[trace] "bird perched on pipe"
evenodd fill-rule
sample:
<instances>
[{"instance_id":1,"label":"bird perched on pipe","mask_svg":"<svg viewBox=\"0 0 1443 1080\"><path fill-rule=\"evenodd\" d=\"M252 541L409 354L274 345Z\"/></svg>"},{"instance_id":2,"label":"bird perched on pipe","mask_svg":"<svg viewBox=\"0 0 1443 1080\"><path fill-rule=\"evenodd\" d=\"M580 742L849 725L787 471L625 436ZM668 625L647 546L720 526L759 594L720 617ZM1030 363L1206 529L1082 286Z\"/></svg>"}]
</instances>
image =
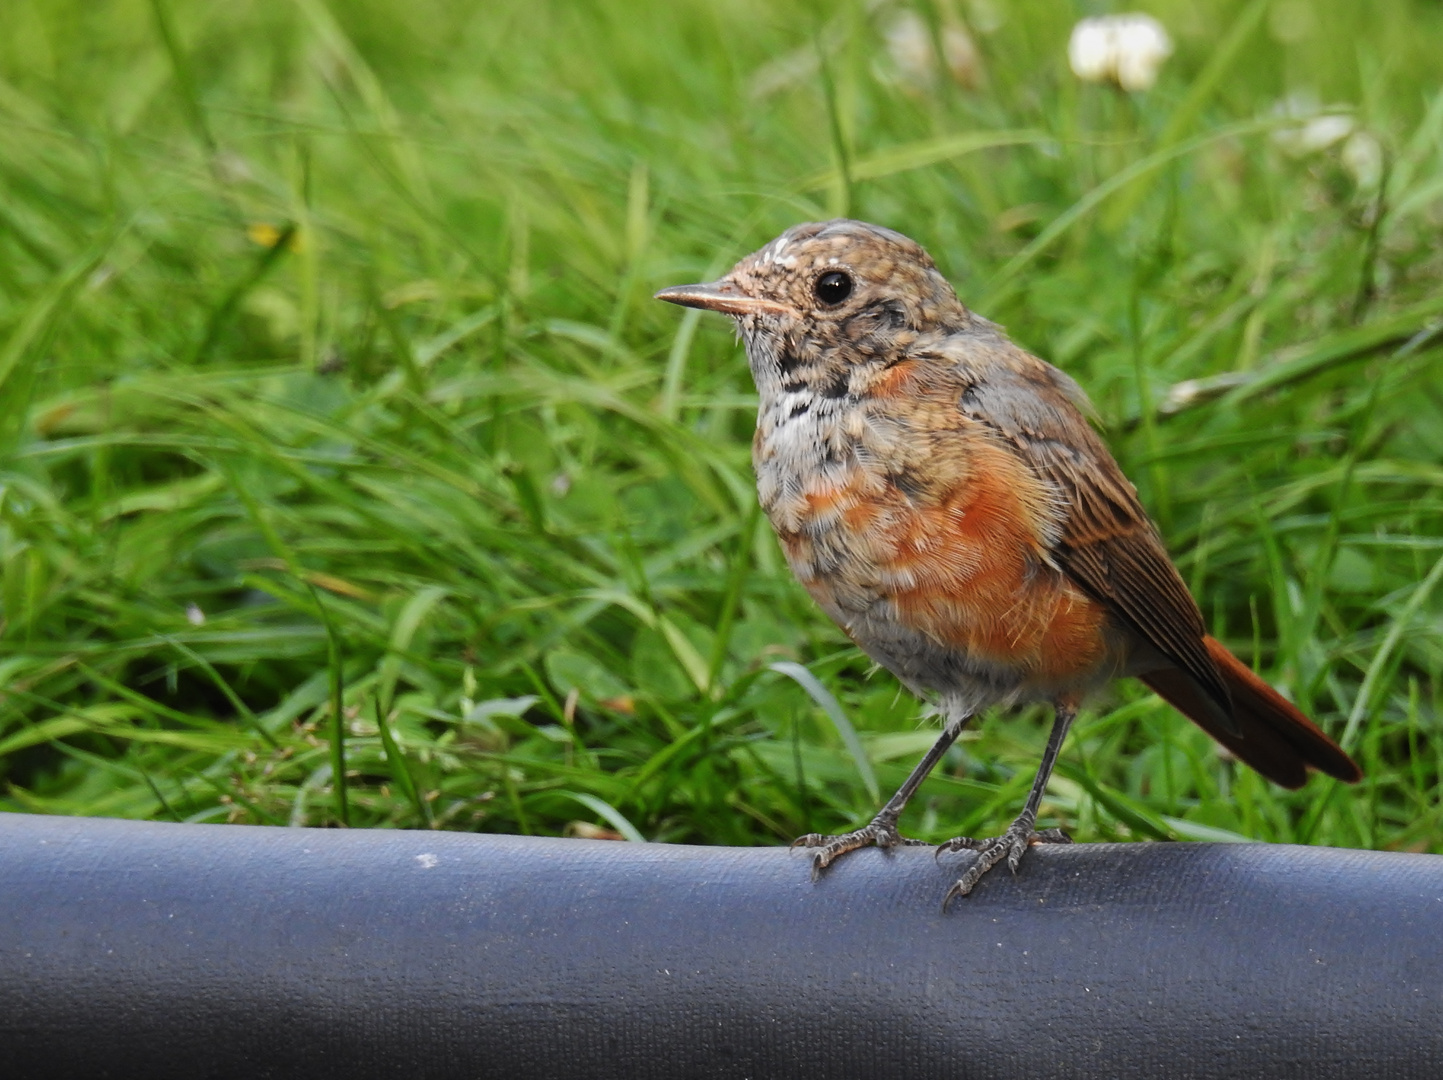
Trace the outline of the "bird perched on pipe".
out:
<instances>
[{"instance_id":1,"label":"bird perched on pipe","mask_svg":"<svg viewBox=\"0 0 1443 1080\"><path fill-rule=\"evenodd\" d=\"M814 874L857 848L921 843L899 835L898 819L907 802L973 716L988 707L1050 702L1056 717L1024 810L1001 837L950 839L937 852L976 851L976 857L943 899L965 896L1003 858L1014 872L1030 844L1071 841L1061 830L1035 831L1037 808L1070 725L1083 698L1114 678L1134 675L1264 777L1289 788L1302 786L1309 767L1350 783L1362 775L1348 755L1295 707L1214 639L1131 485L1089 422L1090 404L1072 377L1012 344L1000 327L965 308L922 247L896 231L850 219L795 225L712 283L663 288L656 298L734 317L761 400L752 452L760 500L795 574L819 605L860 648L939 710L944 727L936 743L868 826L843 836L801 836L795 844L814 849Z\"/></svg>"}]
</instances>

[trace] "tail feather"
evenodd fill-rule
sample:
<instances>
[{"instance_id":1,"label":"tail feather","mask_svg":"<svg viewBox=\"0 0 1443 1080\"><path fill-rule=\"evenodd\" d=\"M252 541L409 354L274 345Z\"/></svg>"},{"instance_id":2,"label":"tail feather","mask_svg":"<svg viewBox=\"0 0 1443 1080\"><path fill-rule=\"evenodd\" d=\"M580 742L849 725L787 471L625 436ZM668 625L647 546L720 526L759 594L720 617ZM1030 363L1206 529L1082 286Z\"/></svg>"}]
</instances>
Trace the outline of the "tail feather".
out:
<instances>
[{"instance_id":1,"label":"tail feather","mask_svg":"<svg viewBox=\"0 0 1443 1080\"><path fill-rule=\"evenodd\" d=\"M1350 784L1361 779L1361 771L1351 758L1306 716L1228 651L1225 647L1210 636L1204 639L1205 646L1231 695L1236 733L1228 731L1216 715L1218 709L1197 682L1177 668L1143 674L1142 681L1234 754L1265 777L1287 788L1299 788L1305 783L1308 766Z\"/></svg>"}]
</instances>

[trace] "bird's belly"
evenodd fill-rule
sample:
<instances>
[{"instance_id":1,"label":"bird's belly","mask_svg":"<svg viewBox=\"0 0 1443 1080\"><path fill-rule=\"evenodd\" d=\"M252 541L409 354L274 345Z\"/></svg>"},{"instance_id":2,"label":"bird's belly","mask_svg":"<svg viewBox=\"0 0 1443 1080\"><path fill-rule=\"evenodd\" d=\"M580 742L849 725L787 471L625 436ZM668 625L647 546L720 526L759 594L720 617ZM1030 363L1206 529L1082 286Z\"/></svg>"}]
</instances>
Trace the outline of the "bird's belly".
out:
<instances>
[{"instance_id":1,"label":"bird's belly","mask_svg":"<svg viewBox=\"0 0 1443 1080\"><path fill-rule=\"evenodd\" d=\"M1020 472L1009 454L982 448L972 455L968 468L951 467L945 480L927 483L850 459L832 468L803 468L770 487L774 498L763 501L794 573L822 607L858 645L915 690L964 697L973 708L1001 702L1051 698L1062 692L1082 690L1112 673L1117 645L1102 607L1072 584L1049 560L1026 484L1037 480Z\"/></svg>"}]
</instances>

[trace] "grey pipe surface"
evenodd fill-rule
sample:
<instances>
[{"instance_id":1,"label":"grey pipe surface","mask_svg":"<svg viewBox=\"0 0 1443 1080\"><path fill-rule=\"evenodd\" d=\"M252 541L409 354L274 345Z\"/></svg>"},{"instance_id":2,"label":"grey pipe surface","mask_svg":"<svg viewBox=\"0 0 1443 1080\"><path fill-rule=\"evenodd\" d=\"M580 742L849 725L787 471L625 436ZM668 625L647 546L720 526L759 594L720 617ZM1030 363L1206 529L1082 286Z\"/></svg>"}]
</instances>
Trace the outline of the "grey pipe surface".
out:
<instances>
[{"instance_id":1,"label":"grey pipe surface","mask_svg":"<svg viewBox=\"0 0 1443 1080\"><path fill-rule=\"evenodd\" d=\"M935 864L930 849L857 852L813 884L804 853L420 832L313 830L0 815L0 1075L7 1077L428 1077L584 1078L717 1077L1209 1077L1443 1077L1443 857L1265 845L1143 844L1036 847L1014 879L1003 867L943 915L939 900L969 855Z\"/></svg>"}]
</instances>

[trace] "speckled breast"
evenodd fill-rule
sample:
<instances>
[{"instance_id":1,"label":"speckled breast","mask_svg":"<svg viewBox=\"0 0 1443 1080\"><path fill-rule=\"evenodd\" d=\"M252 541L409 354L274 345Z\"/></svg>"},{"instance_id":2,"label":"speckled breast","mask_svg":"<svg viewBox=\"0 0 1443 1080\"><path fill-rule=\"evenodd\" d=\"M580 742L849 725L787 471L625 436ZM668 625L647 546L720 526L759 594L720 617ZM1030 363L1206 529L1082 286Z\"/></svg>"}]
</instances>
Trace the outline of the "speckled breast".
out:
<instances>
[{"instance_id":1,"label":"speckled breast","mask_svg":"<svg viewBox=\"0 0 1443 1080\"><path fill-rule=\"evenodd\" d=\"M796 576L822 607L858 645L915 691L945 695L969 709L1018 700L1040 699L1094 682L1108 662L1104 611L1053 567L1045 543L1054 494L986 429L971 422L955 407L956 396L905 364L865 392L825 396L805 388L764 396L753 451L760 498Z\"/></svg>"}]
</instances>

